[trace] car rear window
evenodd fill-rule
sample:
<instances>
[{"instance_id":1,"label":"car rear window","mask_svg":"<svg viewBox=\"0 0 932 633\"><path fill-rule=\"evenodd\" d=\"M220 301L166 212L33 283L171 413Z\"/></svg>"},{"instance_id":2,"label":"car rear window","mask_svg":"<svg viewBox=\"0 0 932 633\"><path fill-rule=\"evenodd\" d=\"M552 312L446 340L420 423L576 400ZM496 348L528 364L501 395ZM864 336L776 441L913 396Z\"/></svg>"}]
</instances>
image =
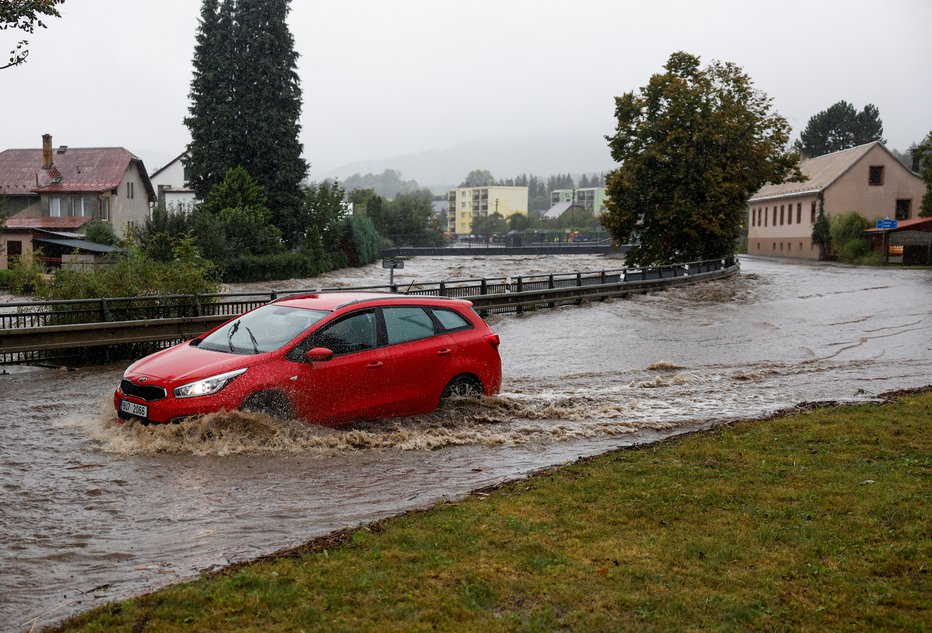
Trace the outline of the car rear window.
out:
<instances>
[{"instance_id":1,"label":"car rear window","mask_svg":"<svg viewBox=\"0 0 932 633\"><path fill-rule=\"evenodd\" d=\"M432 311L434 315L441 324L445 331L454 331L471 328L472 324L467 319L457 312L453 310L441 308L433 308Z\"/></svg>"}]
</instances>

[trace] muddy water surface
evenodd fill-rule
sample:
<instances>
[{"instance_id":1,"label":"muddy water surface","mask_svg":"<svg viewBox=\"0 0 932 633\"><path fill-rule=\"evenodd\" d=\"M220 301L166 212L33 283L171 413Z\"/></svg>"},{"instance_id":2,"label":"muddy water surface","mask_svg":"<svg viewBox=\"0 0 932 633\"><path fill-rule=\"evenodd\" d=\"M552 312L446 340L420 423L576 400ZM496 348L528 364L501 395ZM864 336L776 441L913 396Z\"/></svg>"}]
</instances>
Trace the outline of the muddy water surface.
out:
<instances>
[{"instance_id":1,"label":"muddy water surface","mask_svg":"<svg viewBox=\"0 0 932 633\"><path fill-rule=\"evenodd\" d=\"M492 320L501 337L505 380L501 396L478 403L459 402L426 417L359 424L335 430L241 414L214 415L175 426L117 425L109 398L127 363L77 370L15 368L0 377L0 630L27 630L34 621L47 624L75 611L297 543L331 531L465 494L469 490L587 455L741 417L757 417L804 401L868 399L887 390L930 384L932 373L932 275L929 271L871 270L743 259L741 276L644 296ZM617 260L546 258L420 259L409 261L404 274L425 280L619 267ZM306 285L359 285L384 282L383 270L373 267Z\"/></svg>"}]
</instances>

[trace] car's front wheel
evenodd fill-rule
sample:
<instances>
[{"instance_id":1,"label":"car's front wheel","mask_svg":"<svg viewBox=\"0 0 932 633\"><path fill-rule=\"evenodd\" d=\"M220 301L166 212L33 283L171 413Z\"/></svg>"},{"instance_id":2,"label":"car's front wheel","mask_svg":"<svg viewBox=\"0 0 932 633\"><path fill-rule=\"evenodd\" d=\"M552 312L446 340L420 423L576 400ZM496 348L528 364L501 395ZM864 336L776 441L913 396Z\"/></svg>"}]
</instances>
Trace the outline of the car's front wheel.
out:
<instances>
[{"instance_id":1,"label":"car's front wheel","mask_svg":"<svg viewBox=\"0 0 932 633\"><path fill-rule=\"evenodd\" d=\"M295 416L293 408L289 400L284 394L273 391L264 391L252 395L248 397L240 408L241 411L248 412L261 413L267 415L272 418L282 420L289 419L293 419Z\"/></svg>"}]
</instances>

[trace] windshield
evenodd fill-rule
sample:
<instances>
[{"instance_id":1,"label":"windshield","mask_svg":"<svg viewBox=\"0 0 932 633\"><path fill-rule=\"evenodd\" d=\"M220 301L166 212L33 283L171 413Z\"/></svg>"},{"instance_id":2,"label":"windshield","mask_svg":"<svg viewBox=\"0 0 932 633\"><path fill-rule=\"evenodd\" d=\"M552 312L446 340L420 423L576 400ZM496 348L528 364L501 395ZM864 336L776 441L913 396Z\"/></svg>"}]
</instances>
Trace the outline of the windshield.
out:
<instances>
[{"instance_id":1,"label":"windshield","mask_svg":"<svg viewBox=\"0 0 932 633\"><path fill-rule=\"evenodd\" d=\"M203 339L197 346L202 349L239 354L257 354L273 351L278 349L301 334L329 313L325 311L282 306L272 304L261 307L237 319L226 324Z\"/></svg>"}]
</instances>

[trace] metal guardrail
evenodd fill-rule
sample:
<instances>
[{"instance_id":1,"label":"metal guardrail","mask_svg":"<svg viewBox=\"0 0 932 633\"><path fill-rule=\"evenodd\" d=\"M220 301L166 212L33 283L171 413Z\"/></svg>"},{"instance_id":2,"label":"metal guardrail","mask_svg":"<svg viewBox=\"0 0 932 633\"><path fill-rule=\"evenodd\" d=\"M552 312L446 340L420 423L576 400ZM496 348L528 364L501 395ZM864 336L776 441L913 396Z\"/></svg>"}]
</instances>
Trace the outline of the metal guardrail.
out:
<instances>
[{"instance_id":1,"label":"metal guardrail","mask_svg":"<svg viewBox=\"0 0 932 633\"><path fill-rule=\"evenodd\" d=\"M729 276L738 270L737 262L722 259L646 268L626 268L593 272L556 273L509 277L465 279L424 284L367 286L350 288L304 289L255 293L236 293L150 297L129 297L60 301L9 303L0 307L0 364L47 361L81 355L91 348L106 348L102 355L105 359L121 348L137 354L192 338L216 325L248 310L284 296L313 292L379 290L415 295L435 295L468 299L483 316L493 313L514 313L660 289L669 286Z\"/></svg>"}]
</instances>

